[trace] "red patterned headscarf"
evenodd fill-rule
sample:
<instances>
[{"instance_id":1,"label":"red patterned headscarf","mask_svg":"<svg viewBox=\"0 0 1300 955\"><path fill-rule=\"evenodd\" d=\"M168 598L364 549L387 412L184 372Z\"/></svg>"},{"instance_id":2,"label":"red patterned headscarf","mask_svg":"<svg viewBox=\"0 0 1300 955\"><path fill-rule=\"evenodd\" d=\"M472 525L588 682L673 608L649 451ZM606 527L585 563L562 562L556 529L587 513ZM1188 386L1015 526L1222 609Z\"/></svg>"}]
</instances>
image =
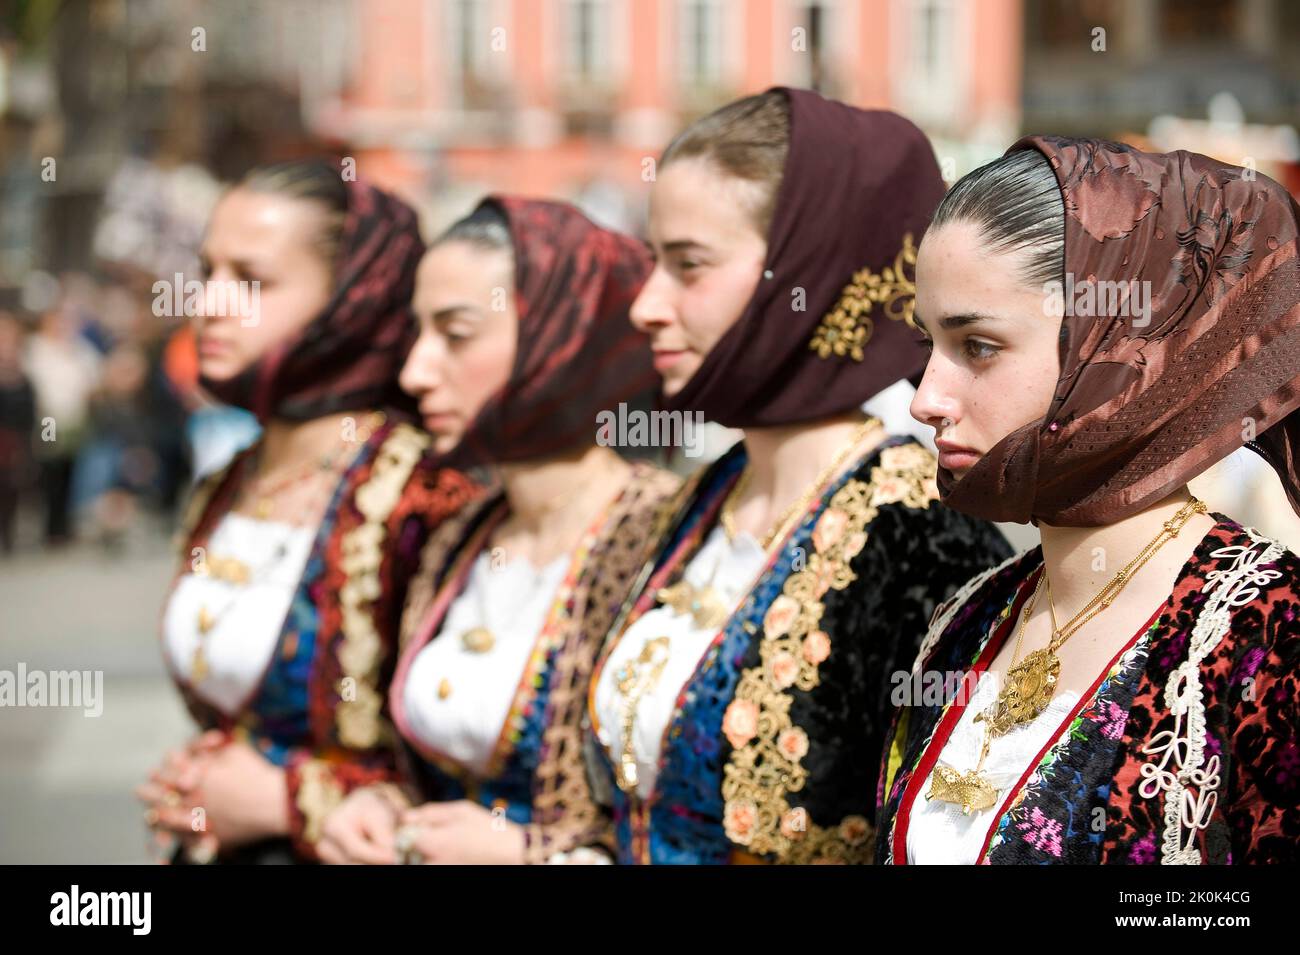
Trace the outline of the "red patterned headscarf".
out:
<instances>
[{"instance_id":1,"label":"red patterned headscarf","mask_svg":"<svg viewBox=\"0 0 1300 955\"><path fill-rule=\"evenodd\" d=\"M1109 281L1123 303L1135 292L1150 303L1135 323L1132 307L1097 317L1088 308L1066 311L1060 342L1061 374L1047 415L1004 438L960 479L940 468L939 482L945 503L966 513L993 520L1087 527L1113 523L1156 503L1244 444L1264 456L1281 477L1292 505L1300 513L1300 414L1300 245L1300 207L1280 185L1264 176L1193 153L1152 154L1111 142L1030 136L1008 150L1036 149L1049 159L1065 202L1065 288Z\"/></svg>"},{"instance_id":2,"label":"red patterned headscarf","mask_svg":"<svg viewBox=\"0 0 1300 955\"><path fill-rule=\"evenodd\" d=\"M767 240L764 271L742 315L711 349L684 387L664 401L673 410L697 410L713 421L736 428L784 425L817 420L854 409L896 381L920 375L926 360L922 338L911 324L915 251L945 188L930 142L910 120L890 111L859 109L807 90L778 88L788 97L790 113L789 147Z\"/></svg>"},{"instance_id":3,"label":"red patterned headscarf","mask_svg":"<svg viewBox=\"0 0 1300 955\"><path fill-rule=\"evenodd\" d=\"M343 411L387 408L414 414L414 401L397 387L397 378L417 333L409 311L416 270L424 250L415 210L395 196L359 181L348 182L348 201L333 295L321 313L299 334L275 347L242 374L227 381L200 380L205 388L220 400L252 411L262 422L272 417L301 421Z\"/></svg>"},{"instance_id":4,"label":"red patterned headscarf","mask_svg":"<svg viewBox=\"0 0 1300 955\"><path fill-rule=\"evenodd\" d=\"M617 411L620 403L648 405L658 383L647 338L630 324L629 310L652 268L646 245L629 236L598 226L571 205L561 202L492 195L479 205L495 204L505 216L511 236L518 326L517 358L508 383L485 406L450 458L460 463L509 462L542 457L596 443L598 412Z\"/></svg>"}]
</instances>

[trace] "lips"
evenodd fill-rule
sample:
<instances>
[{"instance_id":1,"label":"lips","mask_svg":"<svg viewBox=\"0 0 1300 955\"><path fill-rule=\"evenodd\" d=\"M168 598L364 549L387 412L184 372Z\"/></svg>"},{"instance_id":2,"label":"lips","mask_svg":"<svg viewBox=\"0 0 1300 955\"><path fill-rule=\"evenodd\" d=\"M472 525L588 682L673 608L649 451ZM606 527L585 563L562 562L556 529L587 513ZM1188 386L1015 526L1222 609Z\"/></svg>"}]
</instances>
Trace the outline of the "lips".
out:
<instances>
[{"instance_id":1,"label":"lips","mask_svg":"<svg viewBox=\"0 0 1300 955\"><path fill-rule=\"evenodd\" d=\"M222 339L207 337L199 337L196 342L196 348L199 355L207 357L222 355L229 352L233 346L230 342Z\"/></svg>"},{"instance_id":2,"label":"lips","mask_svg":"<svg viewBox=\"0 0 1300 955\"><path fill-rule=\"evenodd\" d=\"M688 352L684 349L655 349L653 352L653 363L656 370L662 372L670 368L682 359Z\"/></svg>"},{"instance_id":3,"label":"lips","mask_svg":"<svg viewBox=\"0 0 1300 955\"><path fill-rule=\"evenodd\" d=\"M940 438L935 444L939 451L938 462L941 467L953 472L966 469L974 465L980 459L981 454L975 450Z\"/></svg>"},{"instance_id":4,"label":"lips","mask_svg":"<svg viewBox=\"0 0 1300 955\"><path fill-rule=\"evenodd\" d=\"M421 407L420 412L427 430L434 431L443 430L454 422L455 416L451 412L428 409Z\"/></svg>"}]
</instances>

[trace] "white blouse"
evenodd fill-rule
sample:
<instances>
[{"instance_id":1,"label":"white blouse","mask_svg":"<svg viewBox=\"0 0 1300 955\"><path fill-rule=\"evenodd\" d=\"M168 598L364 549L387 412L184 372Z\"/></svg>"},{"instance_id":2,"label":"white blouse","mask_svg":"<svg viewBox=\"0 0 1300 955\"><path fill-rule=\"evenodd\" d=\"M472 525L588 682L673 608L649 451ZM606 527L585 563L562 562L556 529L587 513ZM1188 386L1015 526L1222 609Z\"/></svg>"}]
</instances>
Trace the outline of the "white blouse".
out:
<instances>
[{"instance_id":1,"label":"white blouse","mask_svg":"<svg viewBox=\"0 0 1300 955\"><path fill-rule=\"evenodd\" d=\"M181 577L171 595L164 614L164 658L174 674L192 683L196 694L228 715L235 716L257 689L274 654L294 592L298 586L318 529L256 519L236 512L225 514L207 542L205 560L211 566L221 559L236 559L248 566L248 582L238 583L205 574L188 573ZM194 664L200 647L207 669L196 682ZM202 614L213 623L206 634L200 633L199 621Z\"/></svg>"},{"instance_id":2,"label":"white blouse","mask_svg":"<svg viewBox=\"0 0 1300 955\"><path fill-rule=\"evenodd\" d=\"M637 701L632 733L632 748L638 771L638 793L643 799L653 791L663 735L674 714L677 701L718 632L720 627L698 627L690 613L678 613L665 604L646 612L627 629L604 663L595 688L594 703L599 738L617 767L623 751L623 727L626 696L618 690L620 668L631 661L635 669L645 670L645 665L636 662L649 641L662 637L667 638L666 661L657 681L648 686ZM729 613L733 613L753 586L765 563L766 553L753 537L743 532L730 542L722 528L716 526L684 571L684 579L696 587L713 586Z\"/></svg>"},{"instance_id":3,"label":"white blouse","mask_svg":"<svg viewBox=\"0 0 1300 955\"><path fill-rule=\"evenodd\" d=\"M1063 689L1056 694L1036 719L992 740L984 766L984 775L999 793L994 807L964 815L960 805L926 797L933 783L933 773L926 779L912 806L906 842L908 864L976 864L997 812L1011 787L1015 785L1037 755L1063 728L1064 721L1080 698L1077 692ZM986 671L979 680L971 699L943 749L938 761L962 773L975 769L983 743L984 723L974 723L974 718L996 700L1000 682L997 675Z\"/></svg>"},{"instance_id":4,"label":"white blouse","mask_svg":"<svg viewBox=\"0 0 1300 955\"><path fill-rule=\"evenodd\" d=\"M532 652L537 643L572 557L564 554L539 569L525 559L512 560L494 568L491 554L485 550L476 559L464 588L449 607L437 635L418 651L406 679L401 699L406 722L417 741L479 774L486 770L495 751ZM486 627L494 637L487 651L477 652L467 647L461 635L477 627Z\"/></svg>"}]
</instances>

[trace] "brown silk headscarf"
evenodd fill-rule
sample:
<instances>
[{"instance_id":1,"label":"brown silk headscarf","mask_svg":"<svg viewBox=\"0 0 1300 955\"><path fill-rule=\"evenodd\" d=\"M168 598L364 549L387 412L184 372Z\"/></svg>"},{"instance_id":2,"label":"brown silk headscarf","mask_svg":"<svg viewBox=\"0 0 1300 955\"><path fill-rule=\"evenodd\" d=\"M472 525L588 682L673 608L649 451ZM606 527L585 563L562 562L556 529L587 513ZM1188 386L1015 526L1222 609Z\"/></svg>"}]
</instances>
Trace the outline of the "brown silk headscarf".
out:
<instances>
[{"instance_id":1,"label":"brown silk headscarf","mask_svg":"<svg viewBox=\"0 0 1300 955\"><path fill-rule=\"evenodd\" d=\"M945 504L989 520L1097 527L1124 519L1157 502L1244 444L1264 456L1280 476L1293 507L1300 514L1300 414L1300 309L1299 210L1293 198L1272 179L1186 151L1155 155L1105 141L1030 136L1010 149L1037 149L1051 161L1065 201L1065 300L1077 307L1063 319L1060 349L1061 376L1046 416L1006 436L960 479L940 468L939 482ZM1109 315L1080 315L1084 282L1125 283ZM1149 312L1135 308L1148 289Z\"/></svg>"},{"instance_id":2,"label":"brown silk headscarf","mask_svg":"<svg viewBox=\"0 0 1300 955\"><path fill-rule=\"evenodd\" d=\"M648 249L641 241L597 225L568 203L495 195L482 201L499 207L507 218L513 249L518 338L515 364L505 388L488 402L448 460L463 465L527 460L597 443L597 415L603 411L618 412L620 403L648 409L658 382L647 337L631 326L629 310L652 268Z\"/></svg>"},{"instance_id":3,"label":"brown silk headscarf","mask_svg":"<svg viewBox=\"0 0 1300 955\"><path fill-rule=\"evenodd\" d=\"M769 232L764 273L742 315L717 342L683 389L663 402L670 410L699 411L708 419L736 428L783 425L816 420L853 409L898 380L916 376L926 365L922 338L911 324L915 251L945 188L929 139L909 120L889 111L859 109L806 90L781 88L790 101L790 143Z\"/></svg>"},{"instance_id":4,"label":"brown silk headscarf","mask_svg":"<svg viewBox=\"0 0 1300 955\"><path fill-rule=\"evenodd\" d=\"M359 181L350 181L335 289L325 308L301 333L278 345L242 374L225 382L201 378L202 385L219 400L252 411L263 423L272 416L300 422L343 411L390 409L414 416L415 402L396 385L398 376L418 331L409 311L417 267L424 250L415 211L398 197Z\"/></svg>"}]
</instances>

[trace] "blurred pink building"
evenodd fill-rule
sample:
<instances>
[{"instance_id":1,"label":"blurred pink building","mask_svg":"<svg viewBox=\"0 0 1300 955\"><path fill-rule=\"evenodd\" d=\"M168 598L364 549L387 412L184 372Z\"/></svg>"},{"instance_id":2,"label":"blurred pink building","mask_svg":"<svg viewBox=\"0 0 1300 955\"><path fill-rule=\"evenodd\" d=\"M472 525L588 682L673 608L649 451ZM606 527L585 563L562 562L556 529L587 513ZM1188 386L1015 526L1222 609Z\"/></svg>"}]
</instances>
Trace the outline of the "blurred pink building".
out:
<instances>
[{"instance_id":1,"label":"blurred pink building","mask_svg":"<svg viewBox=\"0 0 1300 955\"><path fill-rule=\"evenodd\" d=\"M321 61L304 78L302 93L307 128L326 138L350 144L367 174L418 196L438 193L459 211L469 200L450 197L493 189L581 197L594 212L626 224L637 217L648 163L687 121L733 98L778 84L812 87L857 105L900 109L940 140L1004 142L1018 130L1023 13L1019 0L442 0L334 1Z\"/></svg>"}]
</instances>

